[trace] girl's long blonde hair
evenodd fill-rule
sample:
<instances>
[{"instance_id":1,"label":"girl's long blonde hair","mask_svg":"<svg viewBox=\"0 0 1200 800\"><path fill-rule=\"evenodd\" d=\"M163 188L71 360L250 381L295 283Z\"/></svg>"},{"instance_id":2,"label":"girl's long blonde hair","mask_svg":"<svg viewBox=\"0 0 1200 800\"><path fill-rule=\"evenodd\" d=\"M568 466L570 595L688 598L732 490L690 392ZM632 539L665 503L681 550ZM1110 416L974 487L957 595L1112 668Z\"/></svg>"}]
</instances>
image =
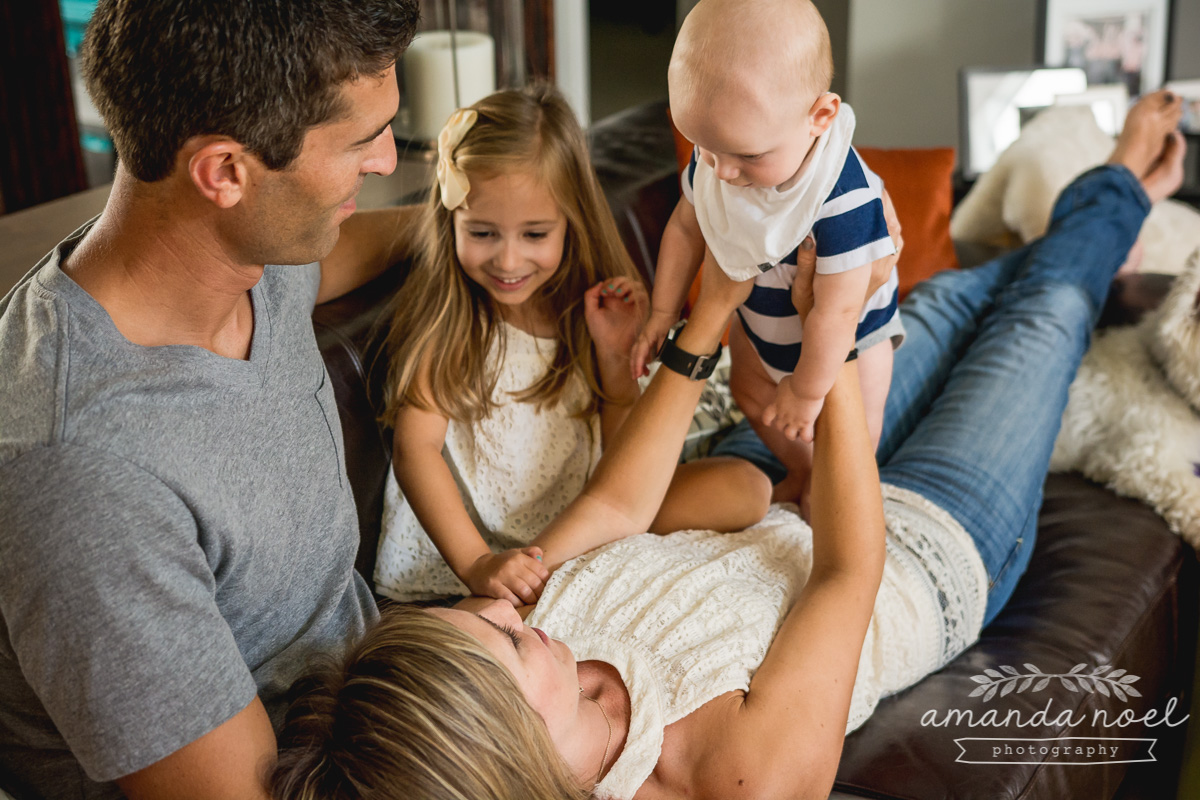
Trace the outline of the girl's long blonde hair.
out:
<instances>
[{"instance_id":1,"label":"girl's long blonde hair","mask_svg":"<svg viewBox=\"0 0 1200 800\"><path fill-rule=\"evenodd\" d=\"M473 184L481 179L518 170L529 170L546 185L568 222L561 266L534 296L554 323L558 348L544 376L515 398L550 406L560 401L574 371L578 369L591 390L592 401L585 414L594 411L602 394L595 351L585 323L583 293L599 281L621 276L638 279L590 162L585 135L563 97L550 86L537 86L495 93L472 106L479 116L451 156ZM485 290L465 275L456 255L453 214L442 205L436 182L430 190L412 271L394 301L387 346L389 361L383 421L393 425L399 408L408 404L462 421L475 421L491 412L497 376L488 366L488 354L495 343L503 360L505 339L497 305Z\"/></svg>"},{"instance_id":2,"label":"girl's long blonde hair","mask_svg":"<svg viewBox=\"0 0 1200 800\"><path fill-rule=\"evenodd\" d=\"M271 795L278 800L579 800L592 796L579 783L555 747L543 721L527 702L510 673L473 637L427 612L397 605L386 611L380 621L340 664L330 664L298 685L303 692L290 710L280 736L279 759L270 780Z\"/></svg>"}]
</instances>

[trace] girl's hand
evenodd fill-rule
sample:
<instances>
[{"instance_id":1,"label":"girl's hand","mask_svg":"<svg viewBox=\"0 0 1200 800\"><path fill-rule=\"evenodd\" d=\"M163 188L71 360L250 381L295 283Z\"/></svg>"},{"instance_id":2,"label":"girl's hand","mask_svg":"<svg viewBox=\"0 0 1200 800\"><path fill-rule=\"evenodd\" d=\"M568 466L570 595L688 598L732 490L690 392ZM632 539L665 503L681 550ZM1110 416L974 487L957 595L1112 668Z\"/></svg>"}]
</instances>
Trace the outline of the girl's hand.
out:
<instances>
[{"instance_id":1,"label":"girl's hand","mask_svg":"<svg viewBox=\"0 0 1200 800\"><path fill-rule=\"evenodd\" d=\"M599 359L628 359L639 331L645 321L649 304L648 293L640 280L618 277L598 283L585 293L585 320Z\"/></svg>"},{"instance_id":2,"label":"girl's hand","mask_svg":"<svg viewBox=\"0 0 1200 800\"><path fill-rule=\"evenodd\" d=\"M541 548L532 546L524 548L507 550L500 553L488 553L479 557L468 569L464 581L473 594L505 600L517 607L526 604L536 603L550 575L549 571L539 559L543 554Z\"/></svg>"},{"instance_id":3,"label":"girl's hand","mask_svg":"<svg viewBox=\"0 0 1200 800\"><path fill-rule=\"evenodd\" d=\"M666 312L652 310L649 318L638 336L631 355L631 375L635 380L649 374L648 366L657 356L668 333L677 320L677 315Z\"/></svg>"}]
</instances>

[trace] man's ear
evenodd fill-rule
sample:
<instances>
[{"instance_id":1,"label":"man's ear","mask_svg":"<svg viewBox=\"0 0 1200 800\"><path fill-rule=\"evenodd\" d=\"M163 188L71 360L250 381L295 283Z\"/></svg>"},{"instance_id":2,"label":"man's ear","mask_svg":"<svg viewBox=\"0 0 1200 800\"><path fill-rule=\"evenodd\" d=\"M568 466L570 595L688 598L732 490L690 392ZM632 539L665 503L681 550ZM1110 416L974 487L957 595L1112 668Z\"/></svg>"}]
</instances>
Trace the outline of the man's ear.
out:
<instances>
[{"instance_id":1,"label":"man's ear","mask_svg":"<svg viewBox=\"0 0 1200 800\"><path fill-rule=\"evenodd\" d=\"M249 188L251 176L251 156L243 145L227 137L213 136L197 136L187 140L179 155L185 159L188 175L200 194L220 208L226 209L239 203Z\"/></svg>"},{"instance_id":2,"label":"man's ear","mask_svg":"<svg viewBox=\"0 0 1200 800\"><path fill-rule=\"evenodd\" d=\"M831 92L827 92L820 95L809 110L810 133L814 138L820 136L826 132L832 124L840 109L841 99L839 95Z\"/></svg>"}]
</instances>

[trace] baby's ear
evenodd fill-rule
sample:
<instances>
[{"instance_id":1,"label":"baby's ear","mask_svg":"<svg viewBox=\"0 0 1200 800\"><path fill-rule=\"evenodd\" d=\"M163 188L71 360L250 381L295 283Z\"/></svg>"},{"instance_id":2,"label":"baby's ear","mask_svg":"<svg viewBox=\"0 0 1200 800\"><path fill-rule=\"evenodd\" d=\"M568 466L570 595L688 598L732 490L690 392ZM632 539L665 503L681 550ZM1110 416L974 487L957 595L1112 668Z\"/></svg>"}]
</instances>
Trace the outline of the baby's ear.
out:
<instances>
[{"instance_id":1,"label":"baby's ear","mask_svg":"<svg viewBox=\"0 0 1200 800\"><path fill-rule=\"evenodd\" d=\"M810 135L815 138L820 136L828 130L840 109L841 99L839 95L831 92L827 92L818 97L810 109L809 117L810 125Z\"/></svg>"}]
</instances>

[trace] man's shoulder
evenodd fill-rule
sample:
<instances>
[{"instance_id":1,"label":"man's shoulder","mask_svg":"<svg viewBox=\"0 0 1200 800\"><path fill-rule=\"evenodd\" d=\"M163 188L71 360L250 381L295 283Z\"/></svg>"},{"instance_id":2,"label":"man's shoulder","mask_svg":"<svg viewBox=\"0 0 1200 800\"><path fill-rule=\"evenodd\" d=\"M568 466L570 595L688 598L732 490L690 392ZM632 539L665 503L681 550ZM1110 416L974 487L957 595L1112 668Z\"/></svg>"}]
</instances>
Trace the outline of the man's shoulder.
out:
<instances>
[{"instance_id":1,"label":"man's shoulder","mask_svg":"<svg viewBox=\"0 0 1200 800\"><path fill-rule=\"evenodd\" d=\"M65 389L65 370L69 360L67 350L67 305L52 287L46 286L45 277L56 269L56 261L49 256L6 295L0 308L0 373L6 377L0 384L0 463L10 457L17 442L46 444L52 439L56 415L62 410L61 396Z\"/></svg>"}]
</instances>

